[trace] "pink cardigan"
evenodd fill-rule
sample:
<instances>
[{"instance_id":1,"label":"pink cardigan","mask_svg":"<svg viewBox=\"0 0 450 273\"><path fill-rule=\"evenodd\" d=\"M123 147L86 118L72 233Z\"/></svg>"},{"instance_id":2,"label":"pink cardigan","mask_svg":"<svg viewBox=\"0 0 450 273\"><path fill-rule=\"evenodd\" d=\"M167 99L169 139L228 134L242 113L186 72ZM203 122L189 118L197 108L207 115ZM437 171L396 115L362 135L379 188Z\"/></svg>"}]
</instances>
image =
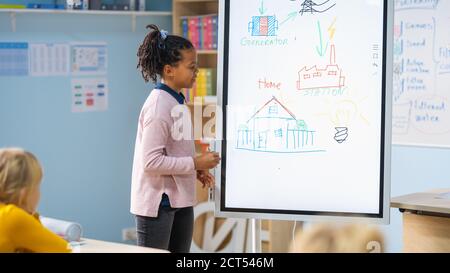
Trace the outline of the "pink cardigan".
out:
<instances>
[{"instance_id":1,"label":"pink cardigan","mask_svg":"<svg viewBox=\"0 0 450 273\"><path fill-rule=\"evenodd\" d=\"M131 207L130 212L136 215L151 217L157 217L162 194L167 193L172 208L181 208L196 205L196 173L194 165L195 147L192 133L190 139L177 141L172 138L172 128L176 119L172 118L171 113L172 108L180 104L171 94L163 90L154 89L148 97L141 111L139 119L135 149L132 175L131 198ZM188 125L192 127L190 121Z\"/></svg>"}]
</instances>

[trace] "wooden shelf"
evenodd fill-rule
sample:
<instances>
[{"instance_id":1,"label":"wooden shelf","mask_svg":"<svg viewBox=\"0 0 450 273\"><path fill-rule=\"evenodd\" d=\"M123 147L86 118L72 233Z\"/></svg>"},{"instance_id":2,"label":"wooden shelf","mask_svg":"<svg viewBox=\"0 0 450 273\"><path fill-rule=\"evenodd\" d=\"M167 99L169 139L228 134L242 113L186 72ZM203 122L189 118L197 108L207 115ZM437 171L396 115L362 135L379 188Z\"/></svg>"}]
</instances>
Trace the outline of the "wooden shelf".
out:
<instances>
[{"instance_id":1,"label":"wooden shelf","mask_svg":"<svg viewBox=\"0 0 450 273\"><path fill-rule=\"evenodd\" d=\"M211 105L217 105L217 96L205 96L203 102L202 101L202 106ZM188 102L187 105L190 106L194 106L194 102Z\"/></svg>"},{"instance_id":2,"label":"wooden shelf","mask_svg":"<svg viewBox=\"0 0 450 273\"><path fill-rule=\"evenodd\" d=\"M0 9L0 13L18 13L16 14L25 13L50 14L66 14L89 15L106 15L139 16L171 16L173 12L167 11L125 11L119 10L115 11L111 10L76 10L54 9Z\"/></svg>"},{"instance_id":3,"label":"wooden shelf","mask_svg":"<svg viewBox=\"0 0 450 273\"><path fill-rule=\"evenodd\" d=\"M123 11L119 10L115 11L111 10L76 10L54 9L0 9L0 13L9 13L11 18L11 28L12 32L16 32L16 14L39 14L46 15L50 14L52 15L56 14L71 15L91 15L114 16L130 16L132 21L132 31L134 32L136 28L136 17L149 16L172 16L172 12L168 11Z\"/></svg>"},{"instance_id":4,"label":"wooden shelf","mask_svg":"<svg viewBox=\"0 0 450 273\"><path fill-rule=\"evenodd\" d=\"M197 54L208 55L215 55L219 52L216 50L207 50L201 49L197 51Z\"/></svg>"},{"instance_id":5,"label":"wooden shelf","mask_svg":"<svg viewBox=\"0 0 450 273\"><path fill-rule=\"evenodd\" d=\"M212 14L218 14L218 10L219 6L218 0L173 0L173 34L181 35L180 17L187 16L196 16Z\"/></svg>"},{"instance_id":6,"label":"wooden shelf","mask_svg":"<svg viewBox=\"0 0 450 273\"><path fill-rule=\"evenodd\" d=\"M217 2L217 0L176 0L176 2L181 3L188 3L203 2Z\"/></svg>"},{"instance_id":7,"label":"wooden shelf","mask_svg":"<svg viewBox=\"0 0 450 273\"><path fill-rule=\"evenodd\" d=\"M173 0L173 15L172 19L173 25L173 33L176 35L182 35L181 24L181 17L186 16L196 16L214 14L218 14L218 10L219 6L218 0ZM217 50L212 50L198 49L198 61L199 67L210 68L217 68Z\"/></svg>"}]
</instances>

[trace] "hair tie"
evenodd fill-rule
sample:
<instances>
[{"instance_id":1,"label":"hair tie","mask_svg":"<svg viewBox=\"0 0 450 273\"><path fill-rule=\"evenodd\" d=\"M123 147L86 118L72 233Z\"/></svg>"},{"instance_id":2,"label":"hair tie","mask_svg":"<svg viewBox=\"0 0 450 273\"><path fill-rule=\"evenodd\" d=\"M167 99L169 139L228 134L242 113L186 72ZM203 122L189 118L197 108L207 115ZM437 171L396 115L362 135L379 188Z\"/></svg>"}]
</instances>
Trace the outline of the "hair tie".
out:
<instances>
[{"instance_id":1,"label":"hair tie","mask_svg":"<svg viewBox=\"0 0 450 273\"><path fill-rule=\"evenodd\" d=\"M164 42L167 37L168 33L167 31L163 30L160 31L160 36L162 41L159 42L158 46L159 48L164 50L165 49L165 45Z\"/></svg>"},{"instance_id":2,"label":"hair tie","mask_svg":"<svg viewBox=\"0 0 450 273\"><path fill-rule=\"evenodd\" d=\"M160 33L160 35L163 41L167 38L168 34L168 32L164 30L161 30Z\"/></svg>"}]
</instances>

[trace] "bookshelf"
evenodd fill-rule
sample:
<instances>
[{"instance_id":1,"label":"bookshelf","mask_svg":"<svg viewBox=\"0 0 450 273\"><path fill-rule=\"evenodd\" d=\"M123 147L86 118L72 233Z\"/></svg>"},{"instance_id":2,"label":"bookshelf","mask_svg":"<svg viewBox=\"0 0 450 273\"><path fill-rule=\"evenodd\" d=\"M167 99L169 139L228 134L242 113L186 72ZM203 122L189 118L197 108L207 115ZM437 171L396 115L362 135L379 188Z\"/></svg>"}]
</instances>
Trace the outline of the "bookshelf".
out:
<instances>
[{"instance_id":1,"label":"bookshelf","mask_svg":"<svg viewBox=\"0 0 450 273\"><path fill-rule=\"evenodd\" d=\"M214 14L218 14L219 5L218 0L173 0L173 8L172 13L173 19L173 33L176 35L183 36L182 22L182 18L188 16L198 16ZM217 50L205 49L197 49L198 63L199 68L217 68L217 60L218 54ZM207 217L207 215L203 215L196 219L194 230L194 240L196 244L200 246L203 245L203 239L204 228ZM202 188L200 183L197 183L197 199L199 203L208 201L208 190ZM194 106L193 102L189 102L188 105L191 112L193 123L202 122L203 125L209 120L202 117L199 121L194 118ZM200 153L206 149L205 146L196 141L196 152ZM212 105L217 104L212 100L208 101L210 102L204 101L202 105L202 111L207 104ZM220 226L224 221L220 219L216 219L215 224Z\"/></svg>"},{"instance_id":2,"label":"bookshelf","mask_svg":"<svg viewBox=\"0 0 450 273\"><path fill-rule=\"evenodd\" d=\"M218 0L173 0L172 20L173 32L176 35L183 36L182 22L182 18L188 17L216 15L218 14L219 3ZM217 69L217 61L218 53L216 49L209 49L197 48L198 61L198 65L200 69L204 68ZM204 97L203 98L202 107L217 105L217 99L216 95L209 95ZM191 100L188 104L193 115L194 112L194 102ZM202 122L203 125L212 118L204 118L200 121L192 120L195 122ZM197 152L200 153L204 147L200 147L200 145L196 145ZM217 94L216 88L214 88L213 93Z\"/></svg>"},{"instance_id":3,"label":"bookshelf","mask_svg":"<svg viewBox=\"0 0 450 273\"><path fill-rule=\"evenodd\" d=\"M183 36L182 18L194 18L200 16L209 16L214 14L218 15L218 7L219 5L218 0L173 0L173 33L177 35ZM199 68L213 69L217 68L217 49L198 47L197 45L198 62ZM210 104L214 104L215 103L214 99L209 98L205 103ZM191 33L191 22L188 22L189 26L185 27L189 29L189 33ZM203 22L198 22L201 26L203 34ZM199 35L203 38L207 37L205 34ZM216 94L216 88L212 88L214 89L213 93ZM192 38L191 40L195 45L195 42ZM211 29L215 29L212 26Z\"/></svg>"}]
</instances>

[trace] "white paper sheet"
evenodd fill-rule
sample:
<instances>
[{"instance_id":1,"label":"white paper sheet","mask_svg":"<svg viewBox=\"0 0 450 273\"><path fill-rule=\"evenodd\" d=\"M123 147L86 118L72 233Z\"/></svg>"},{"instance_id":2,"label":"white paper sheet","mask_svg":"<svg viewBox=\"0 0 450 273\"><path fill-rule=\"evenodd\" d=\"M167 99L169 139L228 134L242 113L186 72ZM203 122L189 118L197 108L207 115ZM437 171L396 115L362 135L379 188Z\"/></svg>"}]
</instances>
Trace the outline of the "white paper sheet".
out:
<instances>
[{"instance_id":1,"label":"white paper sheet","mask_svg":"<svg viewBox=\"0 0 450 273\"><path fill-rule=\"evenodd\" d=\"M95 43L71 43L71 71L73 75L103 75L107 73L107 61L108 57L107 50L107 44L103 42Z\"/></svg>"},{"instance_id":2,"label":"white paper sheet","mask_svg":"<svg viewBox=\"0 0 450 273\"><path fill-rule=\"evenodd\" d=\"M108 107L108 86L106 78L78 78L76 79L72 79L71 83L72 97L72 112L83 112L102 111L106 111Z\"/></svg>"},{"instance_id":3,"label":"white paper sheet","mask_svg":"<svg viewBox=\"0 0 450 273\"><path fill-rule=\"evenodd\" d=\"M70 61L69 46L68 44L56 43L34 43L30 45L29 53L30 65L30 75L35 77L44 76L67 76L69 73L69 65Z\"/></svg>"}]
</instances>

